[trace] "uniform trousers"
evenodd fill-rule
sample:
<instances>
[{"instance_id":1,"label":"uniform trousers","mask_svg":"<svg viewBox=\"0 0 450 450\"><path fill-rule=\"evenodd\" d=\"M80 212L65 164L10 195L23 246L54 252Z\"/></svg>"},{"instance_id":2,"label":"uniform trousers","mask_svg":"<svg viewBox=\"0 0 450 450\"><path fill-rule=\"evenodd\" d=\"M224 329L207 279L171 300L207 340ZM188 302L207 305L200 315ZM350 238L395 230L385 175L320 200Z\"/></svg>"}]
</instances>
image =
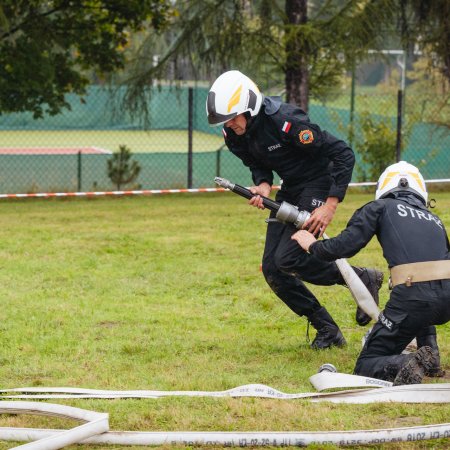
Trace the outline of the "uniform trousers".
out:
<instances>
[{"instance_id":1,"label":"uniform trousers","mask_svg":"<svg viewBox=\"0 0 450 450\"><path fill-rule=\"evenodd\" d=\"M297 230L292 224L285 224L269 220L266 237L262 266L263 273L268 284L275 294L293 311L300 316L309 316L321 308L319 301L315 296L305 285L303 281L318 285L327 286L337 284L345 285L345 283L335 263L323 261L305 252L291 237ZM329 188L319 187L309 187L301 190L295 195L281 189L275 197L278 202L286 201L299 207L299 210L306 210L310 212L324 202L328 196ZM276 213L272 212L269 218L274 219Z\"/></svg>"},{"instance_id":2,"label":"uniform trousers","mask_svg":"<svg viewBox=\"0 0 450 450\"><path fill-rule=\"evenodd\" d=\"M408 287L404 284L395 286L388 302L368 337L355 365L354 374L392 381L401 366L410 357L401 353L413 338L423 335L424 331L435 325L444 324L450 320L450 280L439 280L415 283Z\"/></svg>"}]
</instances>

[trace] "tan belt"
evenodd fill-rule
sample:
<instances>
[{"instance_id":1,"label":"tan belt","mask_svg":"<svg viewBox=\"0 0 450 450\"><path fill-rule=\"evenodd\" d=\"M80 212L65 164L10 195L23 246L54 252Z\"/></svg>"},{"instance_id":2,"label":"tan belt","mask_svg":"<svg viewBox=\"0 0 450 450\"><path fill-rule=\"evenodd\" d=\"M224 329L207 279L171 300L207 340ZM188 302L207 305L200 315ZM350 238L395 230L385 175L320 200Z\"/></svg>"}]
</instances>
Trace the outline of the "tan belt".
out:
<instances>
[{"instance_id":1,"label":"tan belt","mask_svg":"<svg viewBox=\"0 0 450 450\"><path fill-rule=\"evenodd\" d=\"M404 264L392 267L390 270L390 288L400 284L405 284L410 287L412 283L419 282L446 279L450 279L450 260L441 260L437 261L432 261Z\"/></svg>"}]
</instances>

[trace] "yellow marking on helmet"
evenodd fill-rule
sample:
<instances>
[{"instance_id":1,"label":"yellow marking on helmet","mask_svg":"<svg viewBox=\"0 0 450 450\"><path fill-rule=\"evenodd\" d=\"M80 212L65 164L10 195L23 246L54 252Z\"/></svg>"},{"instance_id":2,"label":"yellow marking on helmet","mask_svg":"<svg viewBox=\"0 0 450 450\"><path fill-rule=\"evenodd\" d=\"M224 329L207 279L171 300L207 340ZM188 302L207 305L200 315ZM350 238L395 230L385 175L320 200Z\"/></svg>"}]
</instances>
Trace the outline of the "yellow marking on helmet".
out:
<instances>
[{"instance_id":1,"label":"yellow marking on helmet","mask_svg":"<svg viewBox=\"0 0 450 450\"><path fill-rule=\"evenodd\" d=\"M239 103L242 89L242 85L241 84L235 92L234 92L229 101L228 106L228 114L231 110L231 109Z\"/></svg>"},{"instance_id":2,"label":"yellow marking on helmet","mask_svg":"<svg viewBox=\"0 0 450 450\"><path fill-rule=\"evenodd\" d=\"M379 189L381 190L390 182L392 178L399 174L401 172L389 172L386 176L381 187Z\"/></svg>"},{"instance_id":3,"label":"yellow marking on helmet","mask_svg":"<svg viewBox=\"0 0 450 450\"><path fill-rule=\"evenodd\" d=\"M421 188L421 189L425 191L426 190L424 185L423 184L422 180L420 179L419 174L415 173L413 173L409 172L409 173L416 181Z\"/></svg>"}]
</instances>

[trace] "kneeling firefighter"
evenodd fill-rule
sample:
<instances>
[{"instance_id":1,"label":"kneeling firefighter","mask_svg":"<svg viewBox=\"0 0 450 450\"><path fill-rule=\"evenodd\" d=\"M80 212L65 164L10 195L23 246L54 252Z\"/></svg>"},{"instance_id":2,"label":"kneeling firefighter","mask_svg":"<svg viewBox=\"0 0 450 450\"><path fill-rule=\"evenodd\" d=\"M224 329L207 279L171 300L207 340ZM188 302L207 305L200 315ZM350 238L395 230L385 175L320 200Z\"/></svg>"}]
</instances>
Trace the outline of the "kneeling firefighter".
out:
<instances>
[{"instance_id":1,"label":"kneeling firefighter","mask_svg":"<svg viewBox=\"0 0 450 450\"><path fill-rule=\"evenodd\" d=\"M388 167L379 178L376 193L376 200L365 205L354 213L345 230L337 236L328 240L317 241L312 234L302 230L292 236L304 249L320 259L330 261L344 257L351 257L368 244L372 237L376 235L382 247L384 256L388 263L391 275L390 284L392 290L390 298L368 337L356 363L355 374L393 381L395 385L420 383L425 375L432 376L442 375L435 326L450 321L450 245L445 228L441 220L427 209L427 192L424 180L418 169L406 162L402 161ZM401 354L407 344L417 335L418 351L410 354Z\"/></svg>"}]
</instances>

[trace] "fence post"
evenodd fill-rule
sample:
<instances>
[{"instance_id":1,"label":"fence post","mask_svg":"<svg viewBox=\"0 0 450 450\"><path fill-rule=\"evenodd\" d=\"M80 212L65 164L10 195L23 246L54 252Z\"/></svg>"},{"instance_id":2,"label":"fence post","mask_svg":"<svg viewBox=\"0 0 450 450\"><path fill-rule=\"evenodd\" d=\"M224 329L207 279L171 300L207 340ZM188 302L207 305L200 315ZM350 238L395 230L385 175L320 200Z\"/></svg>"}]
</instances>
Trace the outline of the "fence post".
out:
<instances>
[{"instance_id":1,"label":"fence post","mask_svg":"<svg viewBox=\"0 0 450 450\"><path fill-rule=\"evenodd\" d=\"M397 126L396 149L396 162L399 162L401 159L402 132L402 116L403 96L403 92L401 88L399 91L398 89L397 108Z\"/></svg>"},{"instance_id":2,"label":"fence post","mask_svg":"<svg viewBox=\"0 0 450 450\"><path fill-rule=\"evenodd\" d=\"M188 189L192 189L193 167L193 88L189 86L188 91L188 164L187 171L188 169L187 180L187 185Z\"/></svg>"},{"instance_id":3,"label":"fence post","mask_svg":"<svg viewBox=\"0 0 450 450\"><path fill-rule=\"evenodd\" d=\"M81 155L81 151L78 151L77 160L77 192L81 192L82 176L82 166Z\"/></svg>"},{"instance_id":4,"label":"fence post","mask_svg":"<svg viewBox=\"0 0 450 450\"><path fill-rule=\"evenodd\" d=\"M221 167L221 154L223 147L222 145L216 152L216 177L220 177Z\"/></svg>"}]
</instances>

